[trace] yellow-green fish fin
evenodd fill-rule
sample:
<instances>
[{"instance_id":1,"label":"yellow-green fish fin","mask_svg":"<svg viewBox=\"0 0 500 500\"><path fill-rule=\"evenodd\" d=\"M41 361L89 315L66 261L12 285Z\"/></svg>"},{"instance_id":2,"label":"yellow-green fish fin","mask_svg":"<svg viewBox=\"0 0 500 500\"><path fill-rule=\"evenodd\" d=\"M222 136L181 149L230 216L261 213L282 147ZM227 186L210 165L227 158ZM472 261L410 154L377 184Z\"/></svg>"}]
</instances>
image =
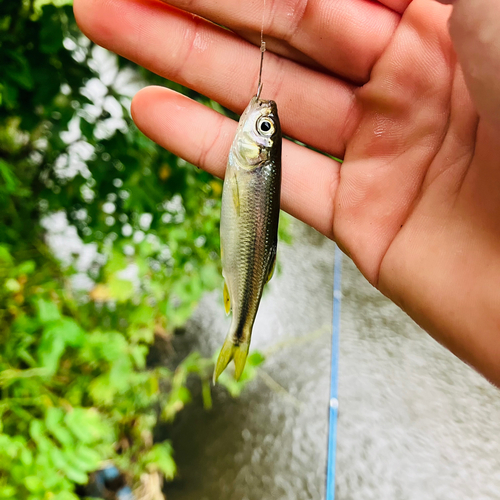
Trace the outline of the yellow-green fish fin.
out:
<instances>
[{"instance_id":1,"label":"yellow-green fish fin","mask_svg":"<svg viewBox=\"0 0 500 500\"><path fill-rule=\"evenodd\" d=\"M227 315L230 313L231 308L231 304L230 297L226 281L224 281L224 286L223 293L224 301L225 311Z\"/></svg>"},{"instance_id":2,"label":"yellow-green fish fin","mask_svg":"<svg viewBox=\"0 0 500 500\"><path fill-rule=\"evenodd\" d=\"M232 179L232 186L233 200L236 210L238 217L240 214L240 204L239 189L238 184L237 177L235 174Z\"/></svg>"},{"instance_id":3,"label":"yellow-green fish fin","mask_svg":"<svg viewBox=\"0 0 500 500\"><path fill-rule=\"evenodd\" d=\"M276 259L277 255L276 246L274 246L270 258L270 263L268 267L268 274L266 282L266 284L270 281L273 276L275 270L276 264Z\"/></svg>"},{"instance_id":4,"label":"yellow-green fish fin","mask_svg":"<svg viewBox=\"0 0 500 500\"><path fill-rule=\"evenodd\" d=\"M213 379L214 384L216 383L218 378L230 362L230 361L234 359L235 367L234 379L239 380L243 371L248 353L249 347L249 343L246 342L238 344L234 344L231 338L227 337L224 343L218 358L214 372Z\"/></svg>"},{"instance_id":5,"label":"yellow-green fish fin","mask_svg":"<svg viewBox=\"0 0 500 500\"><path fill-rule=\"evenodd\" d=\"M235 367L235 372L234 376L235 380L239 380L243 372L248 354L249 348L249 343L243 343L235 347L233 354L234 361Z\"/></svg>"}]
</instances>

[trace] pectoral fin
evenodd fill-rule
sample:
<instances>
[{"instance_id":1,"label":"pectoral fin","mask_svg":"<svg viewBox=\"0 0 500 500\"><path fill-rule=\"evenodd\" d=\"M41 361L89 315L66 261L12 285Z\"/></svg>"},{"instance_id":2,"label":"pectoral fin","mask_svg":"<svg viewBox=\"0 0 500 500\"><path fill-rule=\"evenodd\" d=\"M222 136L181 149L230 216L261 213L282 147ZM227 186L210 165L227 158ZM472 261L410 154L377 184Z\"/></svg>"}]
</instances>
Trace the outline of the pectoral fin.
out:
<instances>
[{"instance_id":1,"label":"pectoral fin","mask_svg":"<svg viewBox=\"0 0 500 500\"><path fill-rule=\"evenodd\" d=\"M227 285L225 281L224 282L224 286L223 293L225 310L227 315L230 313L231 307L230 297Z\"/></svg>"},{"instance_id":2,"label":"pectoral fin","mask_svg":"<svg viewBox=\"0 0 500 500\"><path fill-rule=\"evenodd\" d=\"M238 176L234 175L232 181L233 179L232 185L233 201L238 217L240 214L240 204L239 191L237 177Z\"/></svg>"}]
</instances>

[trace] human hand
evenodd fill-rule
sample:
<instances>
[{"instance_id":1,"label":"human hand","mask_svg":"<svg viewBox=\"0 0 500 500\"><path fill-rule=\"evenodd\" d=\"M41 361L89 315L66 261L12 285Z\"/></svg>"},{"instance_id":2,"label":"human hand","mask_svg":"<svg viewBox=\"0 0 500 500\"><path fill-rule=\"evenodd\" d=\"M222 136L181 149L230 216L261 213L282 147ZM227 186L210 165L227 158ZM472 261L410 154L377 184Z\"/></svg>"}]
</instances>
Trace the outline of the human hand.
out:
<instances>
[{"instance_id":1,"label":"human hand","mask_svg":"<svg viewBox=\"0 0 500 500\"><path fill-rule=\"evenodd\" d=\"M475 66L466 66L471 56L462 35L478 40L468 11L472 4L496 4L482 12L481 19L500 5L490 0L458 3L451 25L473 93L471 99L448 33L447 22L451 9L430 0L384 0L378 3L361 0L299 0L269 3L264 31L268 49L264 65L262 97L277 100L284 133L328 154L344 158L342 166L326 156L284 140L282 208L339 242L370 282L398 304L438 340L493 381L500 384L500 316L498 283L500 276L500 190L499 127ZM169 5L156 0L75 0L75 13L82 30L96 42L164 76L204 94L240 113L256 90L260 49L242 39L258 44L264 0L169 0ZM177 155L219 176L223 175L236 123L170 90L153 87L139 92L132 105L133 118L144 133ZM230 28L232 32L173 7L185 9Z\"/></svg>"}]
</instances>

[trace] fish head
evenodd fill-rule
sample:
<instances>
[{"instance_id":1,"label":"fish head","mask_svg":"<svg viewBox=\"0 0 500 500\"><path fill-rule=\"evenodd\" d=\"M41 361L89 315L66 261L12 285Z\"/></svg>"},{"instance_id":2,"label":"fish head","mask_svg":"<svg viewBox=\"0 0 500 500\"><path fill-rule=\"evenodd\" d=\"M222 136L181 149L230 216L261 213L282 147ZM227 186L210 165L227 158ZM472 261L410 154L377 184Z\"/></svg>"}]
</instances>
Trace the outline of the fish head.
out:
<instances>
[{"instance_id":1,"label":"fish head","mask_svg":"<svg viewBox=\"0 0 500 500\"><path fill-rule=\"evenodd\" d=\"M276 103L271 100L266 100L260 99L254 96L241 116L231 151L231 154L236 161L239 167L247 169L253 169L272 159L281 152L281 130Z\"/></svg>"}]
</instances>

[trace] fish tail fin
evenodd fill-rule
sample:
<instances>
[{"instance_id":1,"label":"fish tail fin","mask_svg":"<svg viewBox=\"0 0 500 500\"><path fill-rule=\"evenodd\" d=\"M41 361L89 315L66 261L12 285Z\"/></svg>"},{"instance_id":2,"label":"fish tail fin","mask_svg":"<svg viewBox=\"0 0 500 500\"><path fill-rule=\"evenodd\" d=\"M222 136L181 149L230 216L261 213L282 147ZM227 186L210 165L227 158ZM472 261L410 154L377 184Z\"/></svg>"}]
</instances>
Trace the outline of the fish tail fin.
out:
<instances>
[{"instance_id":1,"label":"fish tail fin","mask_svg":"<svg viewBox=\"0 0 500 500\"><path fill-rule=\"evenodd\" d=\"M241 377L247 358L249 347L249 342L239 342L235 343L233 335L230 333L225 340L219 355L213 375L213 383L215 384L219 376L225 369L232 359L234 360L235 366L235 372L234 377L237 381Z\"/></svg>"}]
</instances>

